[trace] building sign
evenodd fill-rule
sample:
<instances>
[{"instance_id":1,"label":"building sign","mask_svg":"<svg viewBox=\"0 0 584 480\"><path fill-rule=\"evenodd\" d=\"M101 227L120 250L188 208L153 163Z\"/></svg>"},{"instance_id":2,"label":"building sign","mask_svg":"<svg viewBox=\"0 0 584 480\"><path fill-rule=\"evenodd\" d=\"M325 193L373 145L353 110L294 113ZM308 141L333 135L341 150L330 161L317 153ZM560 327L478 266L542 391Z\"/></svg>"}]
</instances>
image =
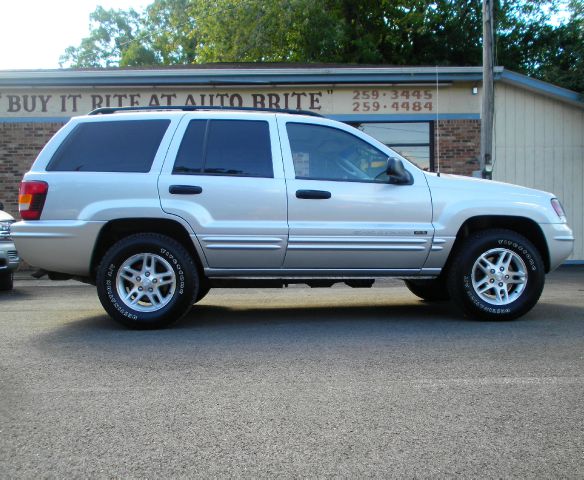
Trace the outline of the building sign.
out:
<instances>
[{"instance_id":1,"label":"building sign","mask_svg":"<svg viewBox=\"0 0 584 480\"><path fill-rule=\"evenodd\" d=\"M435 114L438 107L436 88L431 86L375 87L308 88L304 86L297 88L292 87L263 89L231 88L186 89L180 88L161 89L123 88L100 88L67 90L55 89L0 89L0 117L67 117L85 114L99 107L149 106L155 107L174 106L184 106L252 107L309 110L325 115L346 114L372 115L379 114ZM449 86L439 89L440 113L479 113L478 97L471 95L470 88L456 88Z\"/></svg>"}]
</instances>

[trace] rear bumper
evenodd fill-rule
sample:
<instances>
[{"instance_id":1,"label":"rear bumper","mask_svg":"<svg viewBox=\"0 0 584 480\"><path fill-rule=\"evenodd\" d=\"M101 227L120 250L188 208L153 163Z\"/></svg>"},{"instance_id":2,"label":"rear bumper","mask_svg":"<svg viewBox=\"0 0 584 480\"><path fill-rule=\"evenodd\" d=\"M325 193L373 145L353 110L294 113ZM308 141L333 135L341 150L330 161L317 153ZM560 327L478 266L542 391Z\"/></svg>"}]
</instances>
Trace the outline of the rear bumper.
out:
<instances>
[{"instance_id":1,"label":"rear bumper","mask_svg":"<svg viewBox=\"0 0 584 480\"><path fill-rule=\"evenodd\" d=\"M92 254L97 237L105 222L69 221L41 221L21 221L11 225L11 234L20 255L25 261L31 265L45 270L81 276L89 276Z\"/></svg>"},{"instance_id":2,"label":"rear bumper","mask_svg":"<svg viewBox=\"0 0 584 480\"><path fill-rule=\"evenodd\" d=\"M572 254L575 240L572 231L568 225L564 223L562 224L539 224L546 238L550 259L550 271L554 270L564 262Z\"/></svg>"}]
</instances>

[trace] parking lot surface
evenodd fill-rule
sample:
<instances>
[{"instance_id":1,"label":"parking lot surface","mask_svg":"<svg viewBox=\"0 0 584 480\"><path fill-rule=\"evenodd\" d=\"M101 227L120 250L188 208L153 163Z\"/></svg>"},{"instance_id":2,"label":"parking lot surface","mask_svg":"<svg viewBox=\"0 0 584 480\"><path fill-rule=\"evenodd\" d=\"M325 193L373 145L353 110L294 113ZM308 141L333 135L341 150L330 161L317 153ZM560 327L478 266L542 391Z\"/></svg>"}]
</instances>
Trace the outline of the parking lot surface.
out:
<instances>
[{"instance_id":1,"label":"parking lot surface","mask_svg":"<svg viewBox=\"0 0 584 480\"><path fill-rule=\"evenodd\" d=\"M13 293L0 293L0 476L4 478L90 478L333 477L395 477L584 478L584 267L572 266L551 274L539 304L526 317L507 323L479 322L463 318L447 304L419 302L399 281L386 281L371 289L313 289L298 287L281 290L214 290L188 316L170 330L138 332L127 330L110 321L100 306L94 288L77 283L28 280L21 276Z\"/></svg>"}]
</instances>

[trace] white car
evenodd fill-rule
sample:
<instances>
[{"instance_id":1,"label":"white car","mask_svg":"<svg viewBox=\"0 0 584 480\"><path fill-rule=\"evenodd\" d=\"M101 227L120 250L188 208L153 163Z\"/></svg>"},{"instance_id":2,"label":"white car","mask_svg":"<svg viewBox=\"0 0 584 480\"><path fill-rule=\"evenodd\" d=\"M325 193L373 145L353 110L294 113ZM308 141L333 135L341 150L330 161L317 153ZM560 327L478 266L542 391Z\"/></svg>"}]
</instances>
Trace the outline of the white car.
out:
<instances>
[{"instance_id":1,"label":"white car","mask_svg":"<svg viewBox=\"0 0 584 480\"><path fill-rule=\"evenodd\" d=\"M424 172L378 141L345 124L318 116L296 112L198 107L168 108L147 112L139 108L100 109L87 116L74 118L46 145L23 180L19 198L22 221L13 225L13 236L23 259L57 279L73 277L96 284L101 303L113 318L133 328L164 327L182 316L213 287L283 286L294 282L323 287L340 281L355 287L370 286L377 277L399 277L419 297L430 301L449 299L471 317L503 321L523 315L536 304L544 286L545 274L555 269L571 254L574 239L559 201L550 193L496 182Z\"/></svg>"},{"instance_id":2,"label":"white car","mask_svg":"<svg viewBox=\"0 0 584 480\"><path fill-rule=\"evenodd\" d=\"M13 286L13 272L18 268L20 260L15 246L10 235L11 225L15 222L12 216L2 210L3 206L0 203L0 291L12 290Z\"/></svg>"}]
</instances>

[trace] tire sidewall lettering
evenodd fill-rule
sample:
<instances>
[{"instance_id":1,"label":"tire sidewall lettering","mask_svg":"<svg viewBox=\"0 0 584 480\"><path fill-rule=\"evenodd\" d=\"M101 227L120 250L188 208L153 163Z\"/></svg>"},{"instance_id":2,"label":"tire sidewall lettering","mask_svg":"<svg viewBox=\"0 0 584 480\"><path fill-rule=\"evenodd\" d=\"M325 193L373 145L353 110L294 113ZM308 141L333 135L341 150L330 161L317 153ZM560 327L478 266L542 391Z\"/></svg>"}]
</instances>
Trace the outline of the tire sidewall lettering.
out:
<instances>
[{"instance_id":1,"label":"tire sidewall lettering","mask_svg":"<svg viewBox=\"0 0 584 480\"><path fill-rule=\"evenodd\" d=\"M531 254L528 249L527 249L522 245L515 241L511 241L506 239L499 239L498 242L499 246L503 246L507 248L511 247L517 253L521 255L523 259L527 262L529 269L533 271L537 271L537 266L535 260Z\"/></svg>"},{"instance_id":2,"label":"tire sidewall lettering","mask_svg":"<svg viewBox=\"0 0 584 480\"><path fill-rule=\"evenodd\" d=\"M177 294L182 296L185 292L185 276L183 268L179 261L165 248L160 248L159 252L161 256L165 257L170 261L171 265L175 268L175 272L178 277L176 292Z\"/></svg>"},{"instance_id":3,"label":"tire sidewall lettering","mask_svg":"<svg viewBox=\"0 0 584 480\"><path fill-rule=\"evenodd\" d=\"M112 280L108 278L105 283L106 289L106 293L112 305L119 313L128 318L132 320L136 320L138 319L137 315L133 314L121 306L118 301L118 297L117 293L114 288ZM110 275L110 271L108 268L108 275Z\"/></svg>"},{"instance_id":4,"label":"tire sidewall lettering","mask_svg":"<svg viewBox=\"0 0 584 480\"><path fill-rule=\"evenodd\" d=\"M464 290L468 298L473 304L477 308L487 313L498 315L503 315L511 313L511 308L502 308L488 305L482 302L477 296L472 286L472 282L471 275L465 274L463 277L463 284Z\"/></svg>"}]
</instances>

